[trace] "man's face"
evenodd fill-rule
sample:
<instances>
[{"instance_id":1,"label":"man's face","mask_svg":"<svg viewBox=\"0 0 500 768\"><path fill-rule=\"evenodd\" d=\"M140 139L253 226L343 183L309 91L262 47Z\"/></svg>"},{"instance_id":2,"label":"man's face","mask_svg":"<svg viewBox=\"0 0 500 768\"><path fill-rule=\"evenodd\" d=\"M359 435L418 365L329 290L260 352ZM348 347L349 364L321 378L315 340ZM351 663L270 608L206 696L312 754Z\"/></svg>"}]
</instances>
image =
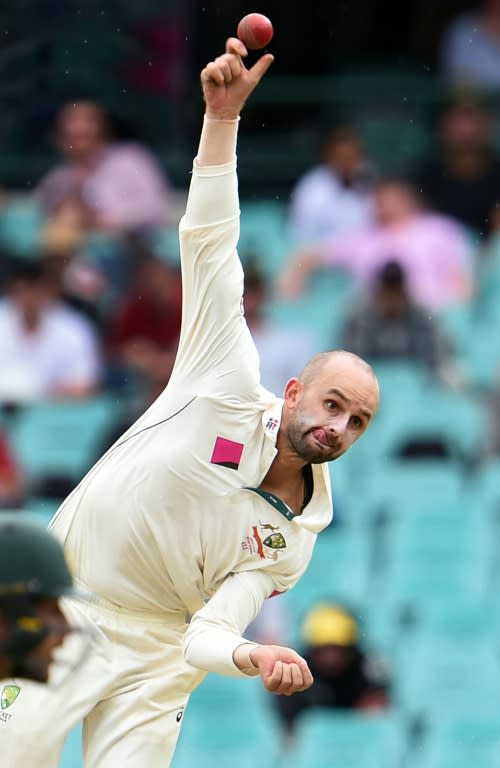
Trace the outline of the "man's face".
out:
<instances>
[{"instance_id":1,"label":"man's face","mask_svg":"<svg viewBox=\"0 0 500 768\"><path fill-rule=\"evenodd\" d=\"M286 421L285 428L288 441L294 452L308 463L321 463L334 460L342 456L364 432L377 410L379 399L378 385L372 372L360 362L348 357L339 357L324 363L320 370L313 380L306 384L294 378L287 385L285 392Z\"/></svg>"},{"instance_id":2,"label":"man's face","mask_svg":"<svg viewBox=\"0 0 500 768\"><path fill-rule=\"evenodd\" d=\"M342 176L351 177L357 169L362 161L363 157L360 144L353 137L335 141L330 146L327 155L327 162Z\"/></svg>"},{"instance_id":3,"label":"man's face","mask_svg":"<svg viewBox=\"0 0 500 768\"><path fill-rule=\"evenodd\" d=\"M409 188L404 185L397 182L383 183L375 190L374 199L375 216L380 225L385 226L390 226L397 223L418 211L418 206L416 201Z\"/></svg>"},{"instance_id":4,"label":"man's face","mask_svg":"<svg viewBox=\"0 0 500 768\"><path fill-rule=\"evenodd\" d=\"M331 644L317 647L311 649L310 654L315 669L325 676L333 679L340 676L352 663L355 656L353 647L344 647Z\"/></svg>"},{"instance_id":5,"label":"man's face","mask_svg":"<svg viewBox=\"0 0 500 768\"><path fill-rule=\"evenodd\" d=\"M49 631L46 637L28 654L27 658L32 668L35 676L39 672L39 676L37 679L41 682L46 682L48 678L50 666L53 660L56 649L61 646L65 638L71 630L70 625L60 609L58 600L46 598L37 601L35 608L35 613L37 618Z\"/></svg>"},{"instance_id":6,"label":"man's face","mask_svg":"<svg viewBox=\"0 0 500 768\"><path fill-rule=\"evenodd\" d=\"M102 115L98 107L90 102L81 102L74 104L69 104L64 107L59 117L58 124L58 144L62 153L74 160L84 159L99 149L105 139Z\"/></svg>"},{"instance_id":7,"label":"man's face","mask_svg":"<svg viewBox=\"0 0 500 768\"><path fill-rule=\"evenodd\" d=\"M9 295L22 315L27 318L37 318L44 309L49 301L48 286L44 280L28 281L16 280L10 290Z\"/></svg>"},{"instance_id":8,"label":"man's face","mask_svg":"<svg viewBox=\"0 0 500 768\"><path fill-rule=\"evenodd\" d=\"M382 315L388 319L395 319L401 317L408 308L408 299L403 289L397 286L382 286L376 294L376 300L378 308Z\"/></svg>"},{"instance_id":9,"label":"man's face","mask_svg":"<svg viewBox=\"0 0 500 768\"><path fill-rule=\"evenodd\" d=\"M48 680L50 667L53 661L56 649L60 647L71 629L59 606L58 600L50 598L41 598L34 604L34 617L26 617L26 626L20 626L28 631L30 627L35 631L44 628L48 630L46 635L37 646L24 656L24 660L27 665L27 676L31 679L44 683ZM0 620L0 641L8 640L8 630L6 622ZM5 676L9 676L13 671L9 668L12 663L7 657L2 657L2 666Z\"/></svg>"},{"instance_id":10,"label":"man's face","mask_svg":"<svg viewBox=\"0 0 500 768\"><path fill-rule=\"evenodd\" d=\"M450 109L442 120L441 129L442 138L445 144L453 149L459 149L480 148L484 146L488 143L489 133L489 124L487 115L478 108L458 105L454 108Z\"/></svg>"}]
</instances>

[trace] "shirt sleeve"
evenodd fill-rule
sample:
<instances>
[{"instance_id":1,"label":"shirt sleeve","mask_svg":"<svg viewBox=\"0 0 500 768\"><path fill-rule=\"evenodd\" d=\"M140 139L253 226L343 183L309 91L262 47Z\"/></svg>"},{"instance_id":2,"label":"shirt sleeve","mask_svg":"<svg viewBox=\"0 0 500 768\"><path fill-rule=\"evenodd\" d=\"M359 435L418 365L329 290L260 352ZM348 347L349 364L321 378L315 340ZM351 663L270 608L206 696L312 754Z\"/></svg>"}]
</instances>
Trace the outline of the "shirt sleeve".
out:
<instances>
[{"instance_id":1,"label":"shirt sleeve","mask_svg":"<svg viewBox=\"0 0 500 768\"><path fill-rule=\"evenodd\" d=\"M232 574L225 580L211 599L193 617L184 638L184 657L191 666L204 670L230 676L244 677L248 676L237 668L233 660L233 653L239 645L251 641L244 638L242 634L250 623L256 618L266 598L270 596L275 587L271 576L261 571L252 571Z\"/></svg>"},{"instance_id":2,"label":"shirt sleeve","mask_svg":"<svg viewBox=\"0 0 500 768\"><path fill-rule=\"evenodd\" d=\"M259 358L244 317L242 306L243 284L243 271L237 252L239 233L239 206L237 186L236 160L223 165L208 167L194 165L186 212L180 223L181 262L183 289L182 327L174 374L191 381L209 376L218 388L218 393L235 395L253 391L259 382Z\"/></svg>"}]
</instances>

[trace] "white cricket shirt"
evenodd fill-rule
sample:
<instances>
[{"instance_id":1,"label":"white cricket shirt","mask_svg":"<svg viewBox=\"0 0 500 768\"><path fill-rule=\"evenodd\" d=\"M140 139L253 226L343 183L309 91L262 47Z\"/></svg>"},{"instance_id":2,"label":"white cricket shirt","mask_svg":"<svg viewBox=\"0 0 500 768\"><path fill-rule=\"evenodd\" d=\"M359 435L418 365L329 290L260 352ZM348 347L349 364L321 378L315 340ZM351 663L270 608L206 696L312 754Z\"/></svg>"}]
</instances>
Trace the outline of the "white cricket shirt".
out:
<instances>
[{"instance_id":1,"label":"white cricket shirt","mask_svg":"<svg viewBox=\"0 0 500 768\"><path fill-rule=\"evenodd\" d=\"M131 610L157 613L176 612L193 616L184 640L186 661L198 668L239 675L232 659L233 650L244 641L241 634L255 617L267 596L292 588L308 565L317 533L329 523L333 514L327 465L312 465L313 496L300 516L293 517L274 497L265 498L255 490L265 477L274 458L283 402L259 385L259 360L242 312L243 273L236 249L239 231L236 161L216 167L194 167L186 212L180 224L183 289L183 319L178 353L170 383L156 401L95 465L59 509L50 527L65 544L67 556L76 579L101 597Z\"/></svg>"}]
</instances>

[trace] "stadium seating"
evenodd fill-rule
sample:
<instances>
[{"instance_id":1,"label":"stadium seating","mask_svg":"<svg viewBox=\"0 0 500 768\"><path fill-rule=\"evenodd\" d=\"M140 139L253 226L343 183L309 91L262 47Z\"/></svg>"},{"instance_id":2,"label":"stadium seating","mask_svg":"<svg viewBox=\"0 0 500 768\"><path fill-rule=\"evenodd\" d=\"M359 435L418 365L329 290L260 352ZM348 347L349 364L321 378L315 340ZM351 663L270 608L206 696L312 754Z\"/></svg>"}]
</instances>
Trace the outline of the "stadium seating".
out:
<instances>
[{"instance_id":1,"label":"stadium seating","mask_svg":"<svg viewBox=\"0 0 500 768\"><path fill-rule=\"evenodd\" d=\"M100 454L108 433L118 416L120 404L105 395L92 398L76 402L46 401L24 407L17 416L10 429L10 436L16 456L32 487L36 487L45 480L52 479L67 481L73 483L79 480Z\"/></svg>"},{"instance_id":2,"label":"stadium seating","mask_svg":"<svg viewBox=\"0 0 500 768\"><path fill-rule=\"evenodd\" d=\"M342 320L353 297L353 282L351 276L344 270L325 270L319 271L312 276L310 285L306 293L296 300L290 301L275 300L271 303L269 311L271 319L292 327L307 328L316 339L318 350L325 350L335 348L339 343Z\"/></svg>"},{"instance_id":3,"label":"stadium seating","mask_svg":"<svg viewBox=\"0 0 500 768\"><path fill-rule=\"evenodd\" d=\"M431 722L435 714L457 711L472 714L480 706L498 707L498 693L500 682L500 667L495 644L486 632L473 638L462 635L453 636L439 632L425 631L408 638L401 646L393 661L395 680L393 690L396 703L404 712L427 717Z\"/></svg>"},{"instance_id":4,"label":"stadium seating","mask_svg":"<svg viewBox=\"0 0 500 768\"><path fill-rule=\"evenodd\" d=\"M82 750L81 748L82 730L81 725L72 731L68 736L66 740L59 764L59 768L83 768Z\"/></svg>"},{"instance_id":5,"label":"stadium seating","mask_svg":"<svg viewBox=\"0 0 500 768\"><path fill-rule=\"evenodd\" d=\"M291 243L288 235L285 205L275 200L259 200L258 202L244 201L241 205L240 236L238 246L239 255L244 263L250 259L255 259L259 268L267 279L274 280L282 268L291 249Z\"/></svg>"},{"instance_id":6,"label":"stadium seating","mask_svg":"<svg viewBox=\"0 0 500 768\"><path fill-rule=\"evenodd\" d=\"M496 768L500 763L500 712L498 708L492 709L485 708L482 702L478 702L475 712L468 714L449 712L433 717L423 742L409 763L410 768L469 768L474 765L483 768Z\"/></svg>"},{"instance_id":7,"label":"stadium seating","mask_svg":"<svg viewBox=\"0 0 500 768\"><path fill-rule=\"evenodd\" d=\"M30 498L26 504L26 512L33 514L40 522L47 525L57 510L58 507L63 499L52 498L34 497L35 498Z\"/></svg>"},{"instance_id":8,"label":"stadium seating","mask_svg":"<svg viewBox=\"0 0 500 768\"><path fill-rule=\"evenodd\" d=\"M404 748L405 734L401 723L393 714L369 714L343 713L318 709L309 711L303 714L299 721L292 755L286 755L279 765L283 766L293 764L294 768L370 768L399 768Z\"/></svg>"},{"instance_id":9,"label":"stadium seating","mask_svg":"<svg viewBox=\"0 0 500 768\"><path fill-rule=\"evenodd\" d=\"M376 465L376 470L373 466L367 469L368 478L365 490L366 502L375 511L385 510L388 515L401 517L406 514L406 509L410 510L409 514L418 514L419 509L423 511L429 506L438 507L445 515L459 504L465 483L463 472L455 463L431 460L409 460L377 462L374 456L371 463Z\"/></svg>"},{"instance_id":10,"label":"stadium seating","mask_svg":"<svg viewBox=\"0 0 500 768\"><path fill-rule=\"evenodd\" d=\"M31 259L36 258L40 251L42 246L43 214L38 205L32 200L22 197L11 199L2 206L0 213L0 248L6 252L21 258Z\"/></svg>"},{"instance_id":11,"label":"stadium seating","mask_svg":"<svg viewBox=\"0 0 500 768\"><path fill-rule=\"evenodd\" d=\"M244 768L275 768L281 738L278 724L259 680L246 680L209 675L191 697L173 763L173 768L198 768L202 765L208 768L232 768L236 766Z\"/></svg>"}]
</instances>

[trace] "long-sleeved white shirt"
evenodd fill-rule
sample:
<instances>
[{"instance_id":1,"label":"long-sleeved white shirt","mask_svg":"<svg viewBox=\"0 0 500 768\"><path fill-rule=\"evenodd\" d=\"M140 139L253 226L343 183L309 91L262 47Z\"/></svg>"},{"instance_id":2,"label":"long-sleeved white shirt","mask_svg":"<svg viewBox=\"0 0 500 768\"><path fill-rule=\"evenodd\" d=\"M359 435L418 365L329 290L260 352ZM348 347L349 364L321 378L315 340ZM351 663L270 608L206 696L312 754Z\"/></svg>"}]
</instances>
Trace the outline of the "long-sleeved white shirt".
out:
<instances>
[{"instance_id":1,"label":"long-sleeved white shirt","mask_svg":"<svg viewBox=\"0 0 500 768\"><path fill-rule=\"evenodd\" d=\"M59 509L50 527L64 541L69 562L77 580L101 597L132 610L157 613L172 612L192 615L183 643L187 662L204 670L240 675L231 657L236 647L246 640L241 636L269 595L291 589L309 564L317 533L329 523L333 514L327 465L312 465L313 496L300 516L294 517L281 501L257 490L277 453L276 443L283 403L260 385L258 356L242 313L243 274L236 250L239 228L236 161L222 166L194 168L186 212L180 224L183 288L183 322L177 358L169 385L143 416L111 447Z\"/></svg>"}]
</instances>

